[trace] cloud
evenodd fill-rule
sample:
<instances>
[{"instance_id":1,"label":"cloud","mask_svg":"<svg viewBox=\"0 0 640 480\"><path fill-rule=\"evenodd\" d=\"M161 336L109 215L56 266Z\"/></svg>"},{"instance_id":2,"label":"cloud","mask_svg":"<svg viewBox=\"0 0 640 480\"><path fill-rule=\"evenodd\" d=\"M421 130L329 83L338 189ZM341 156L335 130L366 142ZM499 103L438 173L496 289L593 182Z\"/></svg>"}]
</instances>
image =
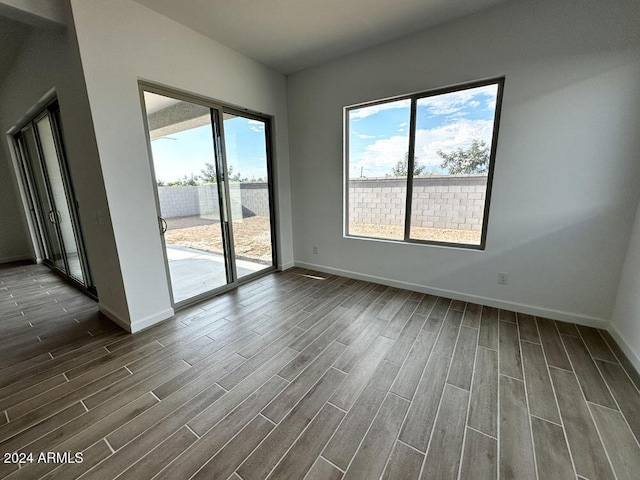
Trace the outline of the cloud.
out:
<instances>
[{"instance_id":1,"label":"cloud","mask_svg":"<svg viewBox=\"0 0 640 480\"><path fill-rule=\"evenodd\" d=\"M456 120L468 115L469 115L469 112L461 111L457 111L446 116L447 120L451 121L452 120Z\"/></svg>"},{"instance_id":2,"label":"cloud","mask_svg":"<svg viewBox=\"0 0 640 480\"><path fill-rule=\"evenodd\" d=\"M450 115L460 111L469 106L476 107L482 103L476 97L488 97L490 101L495 98L497 91L497 85L488 85L486 86L452 92L445 94L432 96L419 99L417 104L418 108L426 108L428 114L433 115Z\"/></svg>"},{"instance_id":3,"label":"cloud","mask_svg":"<svg viewBox=\"0 0 640 480\"><path fill-rule=\"evenodd\" d=\"M436 153L440 150L448 152L461 148L467 148L473 139L483 140L489 144L492 136L493 120L476 120L460 119L456 122L431 129L420 129L416 131L416 156L421 165L429 167L430 171L439 171L442 160ZM371 177L390 175L397 162L403 160L405 155L408 151L408 135L404 134L376 140L359 151L350 151L350 177L359 177L361 172L364 176Z\"/></svg>"},{"instance_id":4,"label":"cloud","mask_svg":"<svg viewBox=\"0 0 640 480\"><path fill-rule=\"evenodd\" d=\"M358 109L350 110L349 113L349 120L359 120L370 116L385 110L401 108L410 108L411 103L409 98L404 100L394 101L376 105L364 107Z\"/></svg>"},{"instance_id":5,"label":"cloud","mask_svg":"<svg viewBox=\"0 0 640 480\"><path fill-rule=\"evenodd\" d=\"M368 139L377 138L373 135L363 134L360 134L354 131L351 131L350 133L358 138L363 139Z\"/></svg>"},{"instance_id":6,"label":"cloud","mask_svg":"<svg viewBox=\"0 0 640 480\"><path fill-rule=\"evenodd\" d=\"M358 152L351 151L350 156L350 176L360 176L361 170L364 176L372 177L377 176L384 176L391 173L391 169L399 161L403 159L405 154L408 150L408 135L397 135L387 138L377 140Z\"/></svg>"},{"instance_id":7,"label":"cloud","mask_svg":"<svg viewBox=\"0 0 640 480\"><path fill-rule=\"evenodd\" d=\"M248 125L250 130L256 132L263 132L264 130L264 122L250 119L248 119L247 122Z\"/></svg>"},{"instance_id":8,"label":"cloud","mask_svg":"<svg viewBox=\"0 0 640 480\"><path fill-rule=\"evenodd\" d=\"M443 161L437 153L440 149L445 152L450 152L460 148L467 148L473 139L478 139L490 144L493 130L493 120L475 120L461 119L455 123L445 125L431 129L425 129L417 130L416 135L416 144L415 153L421 165L434 166L439 166Z\"/></svg>"},{"instance_id":9,"label":"cloud","mask_svg":"<svg viewBox=\"0 0 640 480\"><path fill-rule=\"evenodd\" d=\"M441 150L447 152L468 147L474 138L490 143L493 129L493 118L470 119L471 109L494 109L497 92L496 84L480 87L419 99L417 105L419 109L417 114L432 117L441 117L433 128L416 130L415 154L420 164L427 167L429 171L436 173L443 172L440 168L442 161L437 152ZM407 122L398 124L396 133L377 137L375 141L369 141L363 147L350 151L350 176L355 177L362 175L369 177L391 175L393 166L405 158L408 148ZM410 108L410 100L403 100L351 110L349 120L366 118L381 111L396 108ZM372 136L356 135L360 138L372 138Z\"/></svg>"}]
</instances>

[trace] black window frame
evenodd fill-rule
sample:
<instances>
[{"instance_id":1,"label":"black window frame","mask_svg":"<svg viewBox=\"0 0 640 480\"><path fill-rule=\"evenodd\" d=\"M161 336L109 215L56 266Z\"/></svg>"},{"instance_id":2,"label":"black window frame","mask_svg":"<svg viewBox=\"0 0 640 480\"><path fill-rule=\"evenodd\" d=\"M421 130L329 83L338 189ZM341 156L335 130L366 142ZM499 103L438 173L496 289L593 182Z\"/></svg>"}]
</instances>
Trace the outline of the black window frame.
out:
<instances>
[{"instance_id":1,"label":"black window frame","mask_svg":"<svg viewBox=\"0 0 640 480\"><path fill-rule=\"evenodd\" d=\"M415 93L351 105L344 108L344 200L344 237L351 238L383 241L387 242L431 245L478 250L485 250L491 199L502 104L505 80L505 75L486 79L462 83ZM475 244L437 241L410 238L413 191L413 176L415 157L415 144L417 105L418 100L431 97L481 87L496 84L497 90L489 164L487 175L487 183L483 213L480 244ZM393 102L410 99L409 137L405 212L404 239L395 239L349 234L349 149L350 127L349 113L354 110Z\"/></svg>"}]
</instances>

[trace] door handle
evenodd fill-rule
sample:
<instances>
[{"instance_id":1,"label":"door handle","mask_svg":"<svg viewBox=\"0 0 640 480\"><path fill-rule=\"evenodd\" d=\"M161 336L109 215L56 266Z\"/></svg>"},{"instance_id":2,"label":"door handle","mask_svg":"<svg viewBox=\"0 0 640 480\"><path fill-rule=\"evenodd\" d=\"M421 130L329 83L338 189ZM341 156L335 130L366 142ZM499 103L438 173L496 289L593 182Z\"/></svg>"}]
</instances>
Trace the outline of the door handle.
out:
<instances>
[{"instance_id":1,"label":"door handle","mask_svg":"<svg viewBox=\"0 0 640 480\"><path fill-rule=\"evenodd\" d=\"M159 228L160 230L160 234L163 235L166 233L168 227L165 219L161 217L158 217Z\"/></svg>"},{"instance_id":2,"label":"door handle","mask_svg":"<svg viewBox=\"0 0 640 480\"><path fill-rule=\"evenodd\" d=\"M226 186L224 182L223 182L221 186L222 196L222 212L221 218L223 223L228 223L227 201L226 188Z\"/></svg>"},{"instance_id":3,"label":"door handle","mask_svg":"<svg viewBox=\"0 0 640 480\"><path fill-rule=\"evenodd\" d=\"M55 224L56 223L54 211L52 210L51 209L48 213L48 217L51 223Z\"/></svg>"}]
</instances>

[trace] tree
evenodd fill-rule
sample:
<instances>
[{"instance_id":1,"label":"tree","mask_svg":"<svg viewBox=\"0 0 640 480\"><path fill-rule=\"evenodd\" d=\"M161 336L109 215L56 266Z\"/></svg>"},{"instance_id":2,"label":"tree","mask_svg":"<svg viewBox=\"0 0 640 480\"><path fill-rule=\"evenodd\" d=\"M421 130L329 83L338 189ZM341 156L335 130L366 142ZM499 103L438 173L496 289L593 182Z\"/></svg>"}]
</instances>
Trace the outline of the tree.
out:
<instances>
[{"instance_id":1,"label":"tree","mask_svg":"<svg viewBox=\"0 0 640 480\"><path fill-rule=\"evenodd\" d=\"M406 152L403 160L398 161L395 167L392 167L393 176L404 177L408 176L408 158L409 154ZM414 157L414 162L413 175L416 176L422 175L426 171L426 166L419 165L417 157Z\"/></svg>"},{"instance_id":2,"label":"tree","mask_svg":"<svg viewBox=\"0 0 640 480\"><path fill-rule=\"evenodd\" d=\"M440 168L448 169L449 174L453 175L458 174L468 174L485 173L488 171L490 152L489 146L483 140L473 139L469 148L465 150L461 148L449 153L446 153L440 150L437 153L443 160Z\"/></svg>"},{"instance_id":3,"label":"tree","mask_svg":"<svg viewBox=\"0 0 640 480\"><path fill-rule=\"evenodd\" d=\"M175 181L170 182L169 181L168 186L195 186L199 185L199 177L194 175L195 174L191 174L190 176L185 175L181 178Z\"/></svg>"},{"instance_id":4,"label":"tree","mask_svg":"<svg viewBox=\"0 0 640 480\"><path fill-rule=\"evenodd\" d=\"M204 183L216 183L217 179L216 178L216 170L213 164L209 162L205 163L205 168L201 170L201 174L200 178L202 179Z\"/></svg>"},{"instance_id":5,"label":"tree","mask_svg":"<svg viewBox=\"0 0 640 480\"><path fill-rule=\"evenodd\" d=\"M202 169L200 178L206 183L217 183L216 173L216 169L212 163L205 163L205 169ZM229 180L236 182L240 182L247 181L247 179L242 179L239 172L235 174L233 172L233 166L229 165L227 168Z\"/></svg>"},{"instance_id":6,"label":"tree","mask_svg":"<svg viewBox=\"0 0 640 480\"><path fill-rule=\"evenodd\" d=\"M233 167L229 165L227 168L229 180L235 182L247 182L249 178L243 178L241 177L241 173L239 172L235 174L233 172Z\"/></svg>"}]
</instances>

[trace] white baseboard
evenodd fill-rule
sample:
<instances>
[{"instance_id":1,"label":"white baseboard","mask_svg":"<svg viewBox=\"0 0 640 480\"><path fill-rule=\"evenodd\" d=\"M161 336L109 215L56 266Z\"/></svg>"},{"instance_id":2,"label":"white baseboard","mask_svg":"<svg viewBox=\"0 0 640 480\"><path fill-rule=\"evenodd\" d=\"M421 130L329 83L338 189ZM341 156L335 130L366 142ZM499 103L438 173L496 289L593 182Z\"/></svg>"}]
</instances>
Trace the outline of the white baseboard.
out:
<instances>
[{"instance_id":1,"label":"white baseboard","mask_svg":"<svg viewBox=\"0 0 640 480\"><path fill-rule=\"evenodd\" d=\"M287 263L278 265L278 270L283 271L293 268L295 266L294 262L289 262Z\"/></svg>"},{"instance_id":2,"label":"white baseboard","mask_svg":"<svg viewBox=\"0 0 640 480\"><path fill-rule=\"evenodd\" d=\"M117 324L130 333L134 334L171 318L174 316L174 310L170 308L162 311L138 321L131 323L125 320L104 305L100 304L99 307L100 311Z\"/></svg>"},{"instance_id":3,"label":"white baseboard","mask_svg":"<svg viewBox=\"0 0 640 480\"><path fill-rule=\"evenodd\" d=\"M30 260L28 261L33 261L33 258L29 255L18 255L14 256L0 257L0 264L10 263L14 262L23 261Z\"/></svg>"},{"instance_id":4,"label":"white baseboard","mask_svg":"<svg viewBox=\"0 0 640 480\"><path fill-rule=\"evenodd\" d=\"M99 309L101 313L102 313L115 323L121 327L128 332L132 333L131 326L129 322L123 319L117 314L103 304L99 303Z\"/></svg>"},{"instance_id":5,"label":"white baseboard","mask_svg":"<svg viewBox=\"0 0 640 480\"><path fill-rule=\"evenodd\" d=\"M609 329L610 323L605 319L596 317L577 314L570 312L523 304L485 297L467 294L451 290L441 289L365 274L303 262L296 261L294 266L318 271L395 287L467 302L477 303L483 305L532 315L604 329Z\"/></svg>"},{"instance_id":6,"label":"white baseboard","mask_svg":"<svg viewBox=\"0 0 640 480\"><path fill-rule=\"evenodd\" d=\"M137 321L131 323L131 333L136 333L160 323L173 317L175 312L174 312L173 308L167 308L167 309Z\"/></svg>"},{"instance_id":7,"label":"white baseboard","mask_svg":"<svg viewBox=\"0 0 640 480\"><path fill-rule=\"evenodd\" d=\"M623 351L636 370L636 371L640 373L640 357L630 346L625 339L617 330L614 325L610 325L608 329L609 332L620 347Z\"/></svg>"}]
</instances>

